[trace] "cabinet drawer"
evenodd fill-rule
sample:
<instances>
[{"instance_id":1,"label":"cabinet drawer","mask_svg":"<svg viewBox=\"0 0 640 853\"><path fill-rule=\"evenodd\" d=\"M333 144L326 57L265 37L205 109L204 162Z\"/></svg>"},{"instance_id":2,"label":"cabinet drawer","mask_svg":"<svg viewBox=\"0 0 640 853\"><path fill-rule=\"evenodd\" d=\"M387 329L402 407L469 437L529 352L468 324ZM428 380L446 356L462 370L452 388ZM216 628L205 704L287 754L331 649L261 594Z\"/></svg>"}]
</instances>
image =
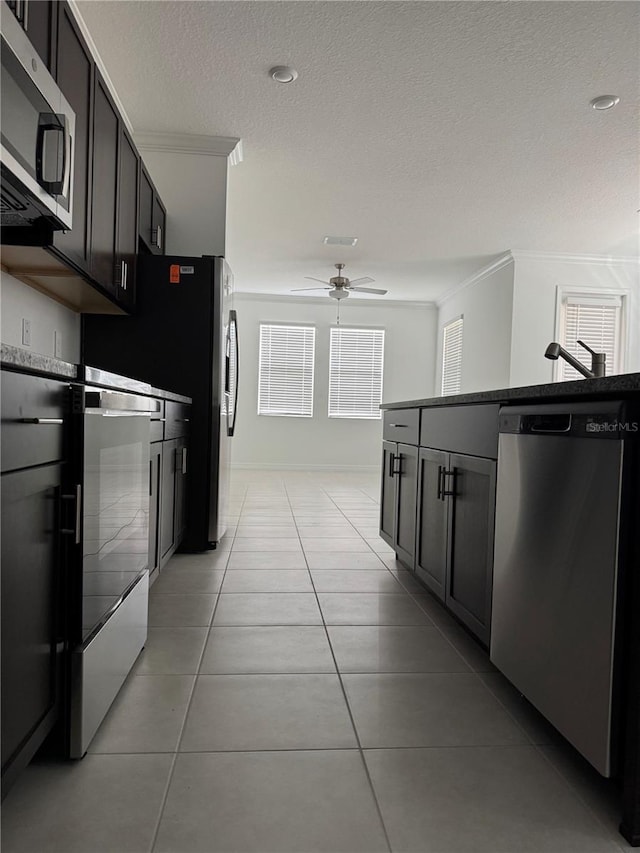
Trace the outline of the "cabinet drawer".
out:
<instances>
[{"instance_id":1,"label":"cabinet drawer","mask_svg":"<svg viewBox=\"0 0 640 853\"><path fill-rule=\"evenodd\" d=\"M68 384L54 380L6 371L2 371L2 387L1 391L2 425L1 471L5 472L47 463L63 459L63 416L66 411L69 393Z\"/></svg>"},{"instance_id":2,"label":"cabinet drawer","mask_svg":"<svg viewBox=\"0 0 640 853\"><path fill-rule=\"evenodd\" d=\"M159 400L160 407L160 411L152 415L150 423L150 443L161 441L163 440L164 436L165 416L165 400Z\"/></svg>"},{"instance_id":3,"label":"cabinet drawer","mask_svg":"<svg viewBox=\"0 0 640 853\"><path fill-rule=\"evenodd\" d=\"M383 413L384 422L382 439L417 446L419 442L419 433L420 409L399 409L397 410L385 410Z\"/></svg>"},{"instance_id":4,"label":"cabinet drawer","mask_svg":"<svg viewBox=\"0 0 640 853\"><path fill-rule=\"evenodd\" d=\"M422 410L420 433L420 446L433 448L488 458L497 459L498 437L498 420L499 406L495 404L485 405L448 406L433 408L426 408Z\"/></svg>"},{"instance_id":5,"label":"cabinet drawer","mask_svg":"<svg viewBox=\"0 0 640 853\"><path fill-rule=\"evenodd\" d=\"M188 404L178 403L171 401L165 401L165 413L164 436L165 440L172 439L188 435L190 426L191 408Z\"/></svg>"}]
</instances>

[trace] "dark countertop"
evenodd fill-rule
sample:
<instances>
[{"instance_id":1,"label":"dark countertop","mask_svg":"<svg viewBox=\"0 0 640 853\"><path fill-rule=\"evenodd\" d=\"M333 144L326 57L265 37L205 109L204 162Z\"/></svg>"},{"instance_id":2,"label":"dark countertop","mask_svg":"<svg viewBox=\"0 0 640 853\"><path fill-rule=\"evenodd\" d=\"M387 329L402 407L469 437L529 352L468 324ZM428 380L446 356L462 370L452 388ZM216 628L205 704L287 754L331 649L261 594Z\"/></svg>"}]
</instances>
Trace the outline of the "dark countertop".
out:
<instances>
[{"instance_id":1,"label":"dark countertop","mask_svg":"<svg viewBox=\"0 0 640 853\"><path fill-rule=\"evenodd\" d=\"M628 373L595 379L588 379L485 391L406 401L382 403L380 409L396 409L446 406L485 403L531 403L540 402L550 399L575 400L587 397L597 397L608 398L640 395L640 373Z\"/></svg>"},{"instance_id":2,"label":"dark countertop","mask_svg":"<svg viewBox=\"0 0 640 853\"><path fill-rule=\"evenodd\" d=\"M69 379L114 388L181 403L192 404L192 398L162 389L159 389L141 381L109 373L96 368L69 363L52 357L34 353L22 348L0 343L0 367L5 368L12 368L20 371L49 376L65 380Z\"/></svg>"}]
</instances>

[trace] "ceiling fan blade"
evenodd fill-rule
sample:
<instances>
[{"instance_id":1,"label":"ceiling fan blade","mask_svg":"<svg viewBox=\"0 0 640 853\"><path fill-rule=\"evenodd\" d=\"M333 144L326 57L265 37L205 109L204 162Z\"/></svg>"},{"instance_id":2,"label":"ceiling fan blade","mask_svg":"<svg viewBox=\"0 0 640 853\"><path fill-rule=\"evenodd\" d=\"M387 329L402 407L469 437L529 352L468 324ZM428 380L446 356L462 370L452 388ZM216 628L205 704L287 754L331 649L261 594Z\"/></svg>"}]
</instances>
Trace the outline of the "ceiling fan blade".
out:
<instances>
[{"instance_id":1,"label":"ceiling fan blade","mask_svg":"<svg viewBox=\"0 0 640 853\"><path fill-rule=\"evenodd\" d=\"M315 291L322 290L332 290L333 288L326 286L328 287L322 287L301 288L293 289L289 292Z\"/></svg>"},{"instance_id":2,"label":"ceiling fan blade","mask_svg":"<svg viewBox=\"0 0 640 853\"><path fill-rule=\"evenodd\" d=\"M389 291L382 289L371 288L356 286L358 287L350 287L349 289L357 292L372 293L370 294L384 295Z\"/></svg>"},{"instance_id":3,"label":"ceiling fan blade","mask_svg":"<svg viewBox=\"0 0 640 853\"><path fill-rule=\"evenodd\" d=\"M350 286L356 285L372 283L375 281L373 278L367 276L352 280L350 282Z\"/></svg>"},{"instance_id":4,"label":"ceiling fan blade","mask_svg":"<svg viewBox=\"0 0 640 853\"><path fill-rule=\"evenodd\" d=\"M308 280L316 281L326 285L330 284L329 282L315 278L316 277L305 276L304 278Z\"/></svg>"}]
</instances>

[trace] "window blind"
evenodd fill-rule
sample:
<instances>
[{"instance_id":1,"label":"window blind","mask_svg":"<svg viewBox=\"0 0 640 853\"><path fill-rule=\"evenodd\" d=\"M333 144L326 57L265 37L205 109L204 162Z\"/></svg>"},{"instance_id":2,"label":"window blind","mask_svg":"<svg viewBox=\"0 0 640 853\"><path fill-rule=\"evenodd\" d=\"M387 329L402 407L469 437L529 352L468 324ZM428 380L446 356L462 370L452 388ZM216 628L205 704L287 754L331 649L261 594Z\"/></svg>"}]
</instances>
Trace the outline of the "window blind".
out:
<instances>
[{"instance_id":1,"label":"window blind","mask_svg":"<svg viewBox=\"0 0 640 853\"><path fill-rule=\"evenodd\" d=\"M442 374L442 381L441 392L443 396L459 393L461 386L462 350L463 340L463 318L461 317L444 326L443 333Z\"/></svg>"},{"instance_id":2,"label":"window blind","mask_svg":"<svg viewBox=\"0 0 640 853\"><path fill-rule=\"evenodd\" d=\"M561 331L561 344L574 356L590 367L590 355L576 341L581 340L595 351L606 353L606 375L618 373L620 369L619 360L620 348L622 299L618 297L583 297L575 296L566 298L563 303L563 321ZM565 381L584 378L564 360L559 360L558 381Z\"/></svg>"},{"instance_id":3,"label":"window blind","mask_svg":"<svg viewBox=\"0 0 640 853\"><path fill-rule=\"evenodd\" d=\"M382 414L379 408L382 398L384 347L385 330L348 328L341 327L330 329L329 390L328 416L335 418L380 419Z\"/></svg>"},{"instance_id":4,"label":"window blind","mask_svg":"<svg viewBox=\"0 0 640 853\"><path fill-rule=\"evenodd\" d=\"M260 324L260 331L258 408L258 414L264 415L313 417L314 357L315 345L315 327L268 324Z\"/></svg>"}]
</instances>

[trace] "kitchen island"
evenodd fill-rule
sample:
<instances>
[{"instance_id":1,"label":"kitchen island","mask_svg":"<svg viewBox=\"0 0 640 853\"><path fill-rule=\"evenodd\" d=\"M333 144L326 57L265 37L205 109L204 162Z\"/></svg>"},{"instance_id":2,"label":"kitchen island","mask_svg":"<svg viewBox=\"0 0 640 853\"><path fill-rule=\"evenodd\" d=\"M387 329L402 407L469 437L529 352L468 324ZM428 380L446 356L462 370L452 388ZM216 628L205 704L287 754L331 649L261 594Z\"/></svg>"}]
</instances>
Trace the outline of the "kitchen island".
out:
<instances>
[{"instance_id":1,"label":"kitchen island","mask_svg":"<svg viewBox=\"0 0 640 853\"><path fill-rule=\"evenodd\" d=\"M602 774L622 781L622 833L633 846L640 846L640 475L640 373L594 379L496 390L382 404L384 427L380 533L402 563L490 651L493 662ZM510 630L525 657L524 674L508 667ZM559 670L538 693L528 685L546 681L542 660L550 660ZM594 705L601 706L599 752L592 742ZM515 590L521 594L521 621L514 620L508 609ZM602 478L614 491L610 501L601 489ZM525 476L523 445L528 452L529 480ZM572 646L552 649L564 635ZM530 640L522 640L522 624L530 628ZM603 453L610 461L602 475Z\"/></svg>"}]
</instances>

